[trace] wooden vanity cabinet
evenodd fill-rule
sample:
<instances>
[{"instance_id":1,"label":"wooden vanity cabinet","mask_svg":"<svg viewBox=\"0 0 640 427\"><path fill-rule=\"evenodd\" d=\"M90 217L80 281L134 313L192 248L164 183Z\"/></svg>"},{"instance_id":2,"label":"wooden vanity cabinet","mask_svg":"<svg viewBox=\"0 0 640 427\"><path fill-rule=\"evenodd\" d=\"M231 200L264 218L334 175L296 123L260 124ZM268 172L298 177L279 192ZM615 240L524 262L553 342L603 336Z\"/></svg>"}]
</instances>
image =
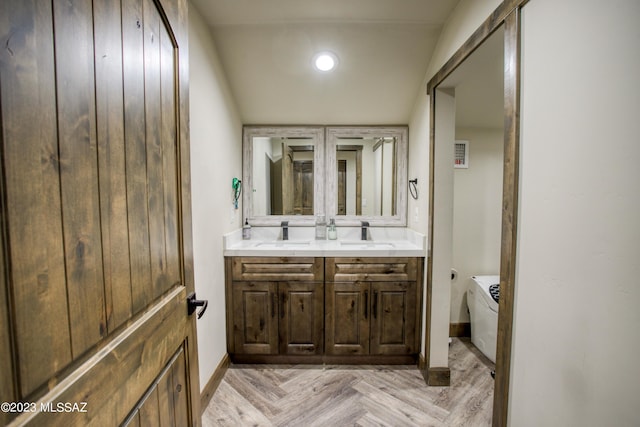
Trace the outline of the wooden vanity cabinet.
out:
<instances>
[{"instance_id":1,"label":"wooden vanity cabinet","mask_svg":"<svg viewBox=\"0 0 640 427\"><path fill-rule=\"evenodd\" d=\"M420 299L422 270L423 266L421 258L326 258L325 265L326 272L325 297L325 354L330 355L410 355L419 353L420 335Z\"/></svg>"},{"instance_id":2,"label":"wooden vanity cabinet","mask_svg":"<svg viewBox=\"0 0 640 427\"><path fill-rule=\"evenodd\" d=\"M421 303L423 258L400 257L392 258L376 258L260 257L226 257L225 262L226 274L227 340L229 353L233 362L258 363L413 363L420 349Z\"/></svg>"},{"instance_id":3,"label":"wooden vanity cabinet","mask_svg":"<svg viewBox=\"0 0 640 427\"><path fill-rule=\"evenodd\" d=\"M324 258L276 257L233 257L226 259L227 287L227 334L228 350L231 355L321 355L323 351L324 301Z\"/></svg>"}]
</instances>

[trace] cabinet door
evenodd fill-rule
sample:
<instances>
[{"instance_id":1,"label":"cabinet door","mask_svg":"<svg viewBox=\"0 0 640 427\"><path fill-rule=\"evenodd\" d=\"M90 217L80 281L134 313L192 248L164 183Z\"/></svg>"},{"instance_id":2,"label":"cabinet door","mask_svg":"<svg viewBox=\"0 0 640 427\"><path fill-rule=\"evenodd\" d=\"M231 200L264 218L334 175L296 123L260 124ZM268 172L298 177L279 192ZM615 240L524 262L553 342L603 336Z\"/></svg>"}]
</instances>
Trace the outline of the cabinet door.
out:
<instances>
[{"instance_id":1,"label":"cabinet door","mask_svg":"<svg viewBox=\"0 0 640 427\"><path fill-rule=\"evenodd\" d=\"M280 342L280 354L322 354L323 347L324 307L324 283L294 282L281 282L279 286L280 302L279 306L280 316L279 332Z\"/></svg>"},{"instance_id":2,"label":"cabinet door","mask_svg":"<svg viewBox=\"0 0 640 427\"><path fill-rule=\"evenodd\" d=\"M278 354L278 321L277 282L233 282L233 334L236 354Z\"/></svg>"},{"instance_id":3,"label":"cabinet door","mask_svg":"<svg viewBox=\"0 0 640 427\"><path fill-rule=\"evenodd\" d=\"M411 354L417 352L416 343L417 303L416 282L375 282L371 284L372 293L371 298L371 341L370 348L371 354L388 355Z\"/></svg>"},{"instance_id":4,"label":"cabinet door","mask_svg":"<svg viewBox=\"0 0 640 427\"><path fill-rule=\"evenodd\" d=\"M328 282L326 286L326 303L325 307L326 317L325 338L326 354L333 355L369 354L369 322L370 310L369 306L370 288L369 284L365 282L337 283Z\"/></svg>"}]
</instances>

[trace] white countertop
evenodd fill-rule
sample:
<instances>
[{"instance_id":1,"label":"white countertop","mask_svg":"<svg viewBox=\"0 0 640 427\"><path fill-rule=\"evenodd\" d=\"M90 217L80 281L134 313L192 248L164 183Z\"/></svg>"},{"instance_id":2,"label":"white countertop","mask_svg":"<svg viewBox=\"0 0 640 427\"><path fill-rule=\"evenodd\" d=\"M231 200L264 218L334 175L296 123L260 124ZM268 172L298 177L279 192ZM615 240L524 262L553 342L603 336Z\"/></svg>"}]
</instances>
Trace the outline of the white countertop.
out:
<instances>
[{"instance_id":1,"label":"white countertop","mask_svg":"<svg viewBox=\"0 0 640 427\"><path fill-rule=\"evenodd\" d=\"M426 256L426 236L406 228L392 227L369 227L369 240L360 240L360 227L338 227L338 240L315 240L315 227L293 227L289 226L289 240L282 240L281 227L253 227L251 240L242 240L242 229L223 235L224 256L262 256L313 257L422 257Z\"/></svg>"}]
</instances>

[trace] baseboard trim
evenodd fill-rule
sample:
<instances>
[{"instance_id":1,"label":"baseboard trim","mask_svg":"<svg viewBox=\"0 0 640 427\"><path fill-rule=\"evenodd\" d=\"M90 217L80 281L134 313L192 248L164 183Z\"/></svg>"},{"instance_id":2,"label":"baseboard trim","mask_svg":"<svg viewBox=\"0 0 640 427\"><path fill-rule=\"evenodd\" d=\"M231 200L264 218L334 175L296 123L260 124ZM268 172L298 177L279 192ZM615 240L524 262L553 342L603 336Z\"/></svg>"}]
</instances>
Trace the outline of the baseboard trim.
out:
<instances>
[{"instance_id":1,"label":"baseboard trim","mask_svg":"<svg viewBox=\"0 0 640 427\"><path fill-rule=\"evenodd\" d=\"M471 327L469 322L465 322L463 323L450 323L449 332L450 337L471 337Z\"/></svg>"},{"instance_id":2,"label":"baseboard trim","mask_svg":"<svg viewBox=\"0 0 640 427\"><path fill-rule=\"evenodd\" d=\"M380 365L416 365L417 361L417 355L413 354L407 355L280 355L258 354L230 354L232 364L297 364L320 365L326 364L333 365L363 364Z\"/></svg>"},{"instance_id":3,"label":"baseboard trim","mask_svg":"<svg viewBox=\"0 0 640 427\"><path fill-rule=\"evenodd\" d=\"M424 372L426 369L426 360L425 356L421 353L419 354L418 363L418 369L422 372Z\"/></svg>"},{"instance_id":4,"label":"baseboard trim","mask_svg":"<svg viewBox=\"0 0 640 427\"><path fill-rule=\"evenodd\" d=\"M421 353L418 359L418 368L422 375L425 381L428 386L450 386L450 368L446 367L440 367L428 368L427 366L426 357Z\"/></svg>"},{"instance_id":5,"label":"baseboard trim","mask_svg":"<svg viewBox=\"0 0 640 427\"><path fill-rule=\"evenodd\" d=\"M427 385L432 386L450 386L450 368L446 367L437 367L433 368L429 368L427 372Z\"/></svg>"},{"instance_id":6,"label":"baseboard trim","mask_svg":"<svg viewBox=\"0 0 640 427\"><path fill-rule=\"evenodd\" d=\"M216 368L214 372L204 388L201 394L201 412L204 413L213 395L217 389L231 363L231 360L227 352L224 356Z\"/></svg>"}]
</instances>

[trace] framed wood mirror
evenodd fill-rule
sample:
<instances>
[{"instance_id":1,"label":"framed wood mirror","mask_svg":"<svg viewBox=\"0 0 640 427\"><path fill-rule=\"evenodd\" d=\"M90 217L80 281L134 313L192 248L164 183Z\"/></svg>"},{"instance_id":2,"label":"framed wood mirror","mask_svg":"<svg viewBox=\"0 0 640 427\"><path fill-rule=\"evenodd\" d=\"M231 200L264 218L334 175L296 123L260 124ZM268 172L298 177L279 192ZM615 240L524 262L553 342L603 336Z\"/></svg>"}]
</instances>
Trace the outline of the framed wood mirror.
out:
<instances>
[{"instance_id":1,"label":"framed wood mirror","mask_svg":"<svg viewBox=\"0 0 640 427\"><path fill-rule=\"evenodd\" d=\"M407 205L407 158L408 130L407 126L383 127L357 126L340 126L326 128L326 213L328 218L335 218L337 225L359 225L361 221L367 221L374 226L405 226Z\"/></svg>"},{"instance_id":2,"label":"framed wood mirror","mask_svg":"<svg viewBox=\"0 0 640 427\"><path fill-rule=\"evenodd\" d=\"M314 225L314 215L324 214L324 159L325 155L324 128L313 126L300 127L288 126L244 126L243 138L243 213L252 225L263 226L278 226L284 220L300 225Z\"/></svg>"}]
</instances>

